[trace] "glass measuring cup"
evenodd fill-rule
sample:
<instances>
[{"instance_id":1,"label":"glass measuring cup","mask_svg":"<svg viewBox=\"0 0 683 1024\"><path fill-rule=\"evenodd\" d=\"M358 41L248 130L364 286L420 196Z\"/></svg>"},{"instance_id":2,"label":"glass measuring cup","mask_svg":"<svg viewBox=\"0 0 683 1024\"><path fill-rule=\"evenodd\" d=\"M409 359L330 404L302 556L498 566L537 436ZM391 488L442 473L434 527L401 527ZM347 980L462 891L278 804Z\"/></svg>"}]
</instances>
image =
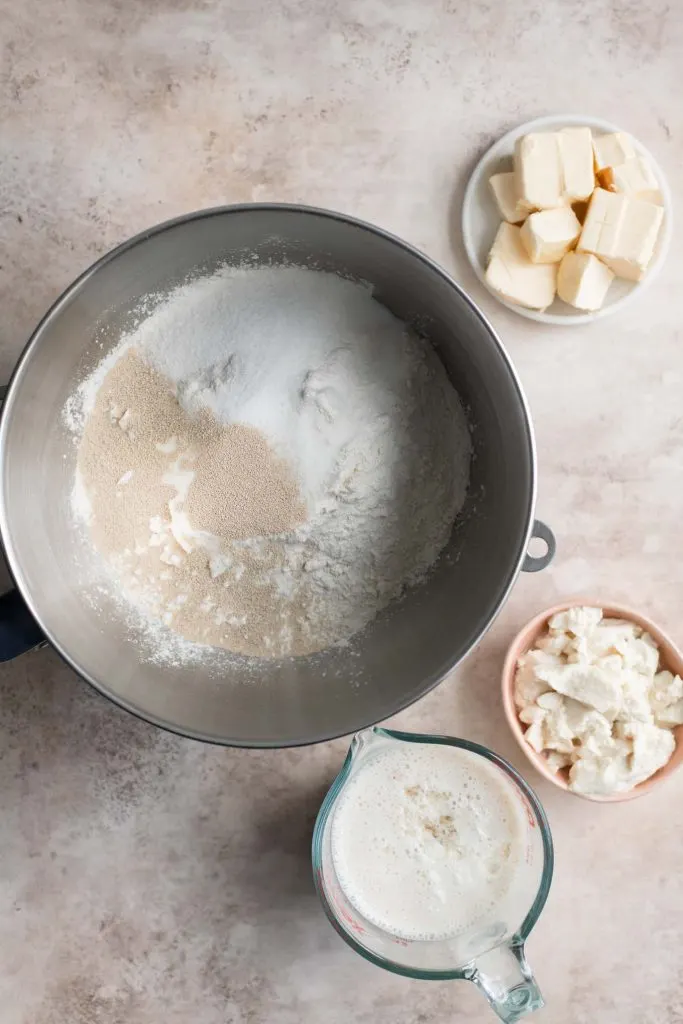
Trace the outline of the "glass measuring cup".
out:
<instances>
[{"instance_id":1,"label":"glass measuring cup","mask_svg":"<svg viewBox=\"0 0 683 1024\"><path fill-rule=\"evenodd\" d=\"M355 735L344 764L321 806L314 830L312 852L315 885L327 917L340 935L353 949L372 963L399 974L418 979L463 979L472 981L482 991L501 1020L513 1022L543 1006L544 1002L525 958L524 943L540 914L547 899L553 870L553 847L548 823L542 807L534 793L512 766L487 748L461 739L399 732L375 727ZM396 744L445 744L460 748L482 757L497 768L510 796L522 810L525 826L523 861L505 898L494 906L489 919L454 937L435 940L408 940L384 931L361 915L342 890L333 862L331 836L335 807L344 789L369 760L391 745Z\"/></svg>"}]
</instances>

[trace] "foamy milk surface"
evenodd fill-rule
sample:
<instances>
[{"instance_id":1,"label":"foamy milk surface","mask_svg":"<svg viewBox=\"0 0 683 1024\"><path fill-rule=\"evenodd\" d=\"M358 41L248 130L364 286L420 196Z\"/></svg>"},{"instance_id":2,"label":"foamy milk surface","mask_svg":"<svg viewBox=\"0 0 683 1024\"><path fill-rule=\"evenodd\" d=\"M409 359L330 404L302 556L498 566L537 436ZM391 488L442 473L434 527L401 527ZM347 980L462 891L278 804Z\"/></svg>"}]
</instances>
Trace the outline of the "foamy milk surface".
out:
<instances>
[{"instance_id":1,"label":"foamy milk surface","mask_svg":"<svg viewBox=\"0 0 683 1024\"><path fill-rule=\"evenodd\" d=\"M390 747L371 758L344 789L333 815L331 838L334 867L347 898L366 919L393 935L412 940L449 939L494 918L497 905L505 899L522 864L525 850L524 814L501 771L482 757L463 749L439 744L402 743Z\"/></svg>"}]
</instances>

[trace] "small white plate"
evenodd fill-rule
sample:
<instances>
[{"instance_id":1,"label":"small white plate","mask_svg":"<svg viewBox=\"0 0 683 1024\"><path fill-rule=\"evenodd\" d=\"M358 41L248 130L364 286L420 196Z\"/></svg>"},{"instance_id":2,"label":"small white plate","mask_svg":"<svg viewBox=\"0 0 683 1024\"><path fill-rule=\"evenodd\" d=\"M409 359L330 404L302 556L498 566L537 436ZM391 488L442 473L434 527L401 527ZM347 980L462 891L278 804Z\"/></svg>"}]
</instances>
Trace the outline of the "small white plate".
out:
<instances>
[{"instance_id":1,"label":"small white plate","mask_svg":"<svg viewBox=\"0 0 683 1024\"><path fill-rule=\"evenodd\" d=\"M563 325L574 325L591 321L622 309L652 281L664 262L669 247L672 230L672 202L670 190L662 170L644 146L631 136L636 150L646 158L658 180L664 206L664 218L653 259L644 278L638 283L615 278L610 286L604 306L596 312L579 311L557 298L545 312L525 308L506 301L490 288L485 278L487 258L501 219L489 183L490 177L496 173L512 169L512 159L516 140L531 132L558 130L570 126L587 126L597 133L610 133L624 130L597 118L567 115L542 117L526 123L504 135L486 152L477 165L468 183L463 202L462 221L463 240L468 258L479 280L496 299L513 312L538 322Z\"/></svg>"}]
</instances>

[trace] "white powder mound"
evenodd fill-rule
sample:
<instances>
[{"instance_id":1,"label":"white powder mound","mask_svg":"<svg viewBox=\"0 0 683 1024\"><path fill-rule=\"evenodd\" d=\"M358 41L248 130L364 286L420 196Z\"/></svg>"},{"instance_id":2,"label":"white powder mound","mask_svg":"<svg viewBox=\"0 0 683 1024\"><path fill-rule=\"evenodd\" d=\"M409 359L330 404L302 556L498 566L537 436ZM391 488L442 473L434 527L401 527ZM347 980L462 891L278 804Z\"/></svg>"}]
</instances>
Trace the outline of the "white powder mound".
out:
<instances>
[{"instance_id":1,"label":"white powder mound","mask_svg":"<svg viewBox=\"0 0 683 1024\"><path fill-rule=\"evenodd\" d=\"M282 556L270 574L281 596L304 599L310 636L318 635L318 648L349 638L410 584L421 579L442 552L466 495L471 445L462 405L432 347L373 299L371 289L330 274L292 267L228 268L177 289L111 352L72 398L66 411L67 423L80 434L104 378L125 351L132 349L173 382L180 405L193 416L208 408L223 424L248 424L262 432L276 453L293 467L308 514L307 521L291 533L277 537ZM269 653L287 653L286 636L268 640ZM73 498L83 519L85 497L78 487ZM264 538L243 541L257 555Z\"/></svg>"},{"instance_id":2,"label":"white powder mound","mask_svg":"<svg viewBox=\"0 0 683 1024\"><path fill-rule=\"evenodd\" d=\"M401 419L413 381L409 380L421 361L438 389L440 383L450 394L441 413L449 417L460 411L458 401L430 347L423 344L383 306L373 300L371 289L330 274L295 268L230 268L180 289L127 339L160 371L177 383L179 401L190 412L206 406L222 421L248 423L262 431L282 457L293 459L313 511L326 496L331 479L349 447L366 438L371 442L390 425L381 418ZM453 437L462 421L446 430Z\"/></svg>"}]
</instances>

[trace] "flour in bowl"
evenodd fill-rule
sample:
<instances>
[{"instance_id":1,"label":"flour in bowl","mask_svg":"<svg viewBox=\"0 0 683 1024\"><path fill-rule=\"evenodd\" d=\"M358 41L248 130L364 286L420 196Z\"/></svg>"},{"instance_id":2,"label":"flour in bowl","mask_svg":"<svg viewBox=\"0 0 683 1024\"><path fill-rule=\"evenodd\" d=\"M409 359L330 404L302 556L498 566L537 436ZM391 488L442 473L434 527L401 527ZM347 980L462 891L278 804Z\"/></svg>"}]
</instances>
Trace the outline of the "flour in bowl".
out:
<instances>
[{"instance_id":1,"label":"flour in bowl","mask_svg":"<svg viewBox=\"0 0 683 1024\"><path fill-rule=\"evenodd\" d=\"M230 267L177 289L112 351L70 400L67 419L79 440L74 515L86 509L90 538L108 563L119 590L141 613L193 642L218 646L243 654L273 657L309 654L350 638L396 597L425 576L445 546L465 497L469 474L470 436L461 403L433 349L374 299L369 288L331 274L291 267Z\"/></svg>"}]
</instances>

